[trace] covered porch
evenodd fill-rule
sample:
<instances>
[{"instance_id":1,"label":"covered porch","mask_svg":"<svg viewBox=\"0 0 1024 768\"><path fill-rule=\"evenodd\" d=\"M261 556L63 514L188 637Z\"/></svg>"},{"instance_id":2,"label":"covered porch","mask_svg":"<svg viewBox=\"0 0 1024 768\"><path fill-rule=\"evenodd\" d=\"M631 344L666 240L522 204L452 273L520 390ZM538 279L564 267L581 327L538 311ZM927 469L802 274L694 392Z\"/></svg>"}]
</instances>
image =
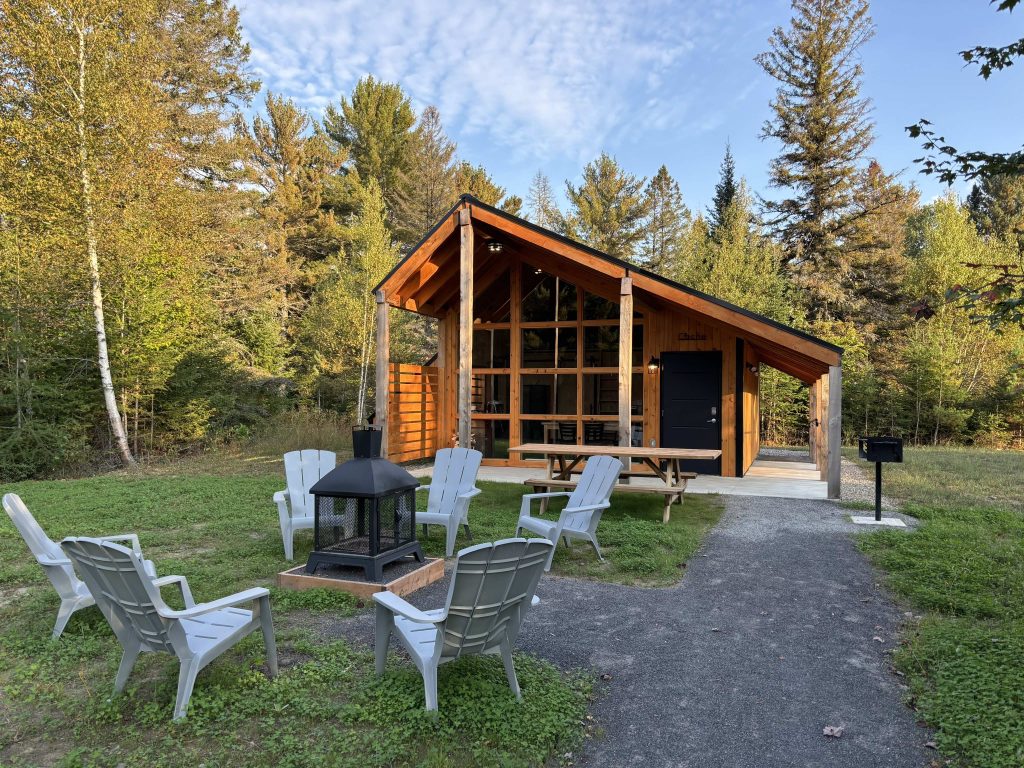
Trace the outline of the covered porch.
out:
<instances>
[{"instance_id":1,"label":"covered porch","mask_svg":"<svg viewBox=\"0 0 1024 768\"><path fill-rule=\"evenodd\" d=\"M486 468L516 468L533 475L543 456L509 450L525 444L555 443L594 446L711 449L721 452L716 460L695 460L683 469L700 474L692 490L775 495L773 472L793 473L760 460L760 369L769 365L809 385L810 450L804 476L814 472L829 498L839 497L841 415L841 348L604 254L465 196L378 286L376 414L385 427L386 452L395 462L429 459L438 449L456 444L481 449ZM389 314L392 307L437 318L438 354L428 365L393 364L389 355ZM822 497L808 486L799 498Z\"/></svg>"}]
</instances>

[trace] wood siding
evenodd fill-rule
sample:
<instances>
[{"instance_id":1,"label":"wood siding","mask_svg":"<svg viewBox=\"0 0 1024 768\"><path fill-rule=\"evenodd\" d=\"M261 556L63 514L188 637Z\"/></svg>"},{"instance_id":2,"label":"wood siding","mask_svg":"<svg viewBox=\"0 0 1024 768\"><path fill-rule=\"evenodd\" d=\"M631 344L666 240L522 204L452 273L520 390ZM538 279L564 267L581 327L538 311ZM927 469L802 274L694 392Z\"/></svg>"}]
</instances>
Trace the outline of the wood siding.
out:
<instances>
[{"instance_id":1,"label":"wood siding","mask_svg":"<svg viewBox=\"0 0 1024 768\"><path fill-rule=\"evenodd\" d=\"M402 364L390 364L389 370L388 425L389 458L396 463L433 457L439 447L438 442L440 371L437 367Z\"/></svg>"}]
</instances>

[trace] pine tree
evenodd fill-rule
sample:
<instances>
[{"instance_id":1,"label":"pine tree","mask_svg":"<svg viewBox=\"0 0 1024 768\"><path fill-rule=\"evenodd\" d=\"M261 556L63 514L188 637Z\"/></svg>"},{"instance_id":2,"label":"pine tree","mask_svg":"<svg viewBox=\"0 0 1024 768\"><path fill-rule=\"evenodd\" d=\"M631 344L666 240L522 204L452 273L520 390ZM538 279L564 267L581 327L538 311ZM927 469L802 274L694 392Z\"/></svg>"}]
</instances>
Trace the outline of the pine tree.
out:
<instances>
[{"instance_id":1,"label":"pine tree","mask_svg":"<svg viewBox=\"0 0 1024 768\"><path fill-rule=\"evenodd\" d=\"M678 183L671 176L663 164L649 183L646 192L649 201L650 211L640 252L641 263L646 267L658 272L668 269L679 257L684 237L691 224L691 214L683 202Z\"/></svg>"},{"instance_id":2,"label":"pine tree","mask_svg":"<svg viewBox=\"0 0 1024 768\"><path fill-rule=\"evenodd\" d=\"M816 294L818 288L829 285L843 270L847 252L844 239L856 214L851 210L857 177L857 166L873 140L869 100L860 96L862 68L856 54L875 32L866 0L792 0L793 15L789 29L776 28L769 39L770 49L755 58L765 71L781 83L771 104L773 118L765 123L761 137L779 140L783 152L771 161L769 173L770 186L789 192L789 197L764 203L769 221L785 244L785 261L810 290L811 307L816 316L830 316L829 296Z\"/></svg>"},{"instance_id":3,"label":"pine tree","mask_svg":"<svg viewBox=\"0 0 1024 768\"><path fill-rule=\"evenodd\" d=\"M415 243L455 201L458 193L457 170L453 161L456 147L444 131L439 111L432 105L424 109L412 137L412 152L407 169L400 170L391 197L386 199L391 209L395 235L400 242L408 244Z\"/></svg>"},{"instance_id":4,"label":"pine tree","mask_svg":"<svg viewBox=\"0 0 1024 768\"><path fill-rule=\"evenodd\" d=\"M459 164L456 174L459 194L468 193L487 204L499 208L517 216L522 206L522 199L515 195L509 196L505 188L497 184L482 165L475 166L468 162L464 161Z\"/></svg>"},{"instance_id":5,"label":"pine tree","mask_svg":"<svg viewBox=\"0 0 1024 768\"><path fill-rule=\"evenodd\" d=\"M566 234L610 255L632 261L644 236L644 225L650 209L650 202L643 192L646 180L625 172L612 156L603 153L583 169L583 182L577 188L567 181L566 187L570 208L564 227Z\"/></svg>"},{"instance_id":6,"label":"pine tree","mask_svg":"<svg viewBox=\"0 0 1024 768\"><path fill-rule=\"evenodd\" d=\"M562 216L554 197L554 192L549 179L543 172L538 170L531 182L527 197L528 213L528 219L539 226L552 230L557 230L561 227Z\"/></svg>"},{"instance_id":7,"label":"pine tree","mask_svg":"<svg viewBox=\"0 0 1024 768\"><path fill-rule=\"evenodd\" d=\"M515 216L521 216L523 212L523 199L517 195L509 195L501 201L499 207L504 211Z\"/></svg>"},{"instance_id":8,"label":"pine tree","mask_svg":"<svg viewBox=\"0 0 1024 768\"><path fill-rule=\"evenodd\" d=\"M720 178L716 184L714 197L711 205L708 209L708 221L710 236L717 241L719 229L726 226L726 213L729 209L737 193L737 186L735 178L735 165L729 142L727 142L723 159L720 168Z\"/></svg>"},{"instance_id":9,"label":"pine tree","mask_svg":"<svg viewBox=\"0 0 1024 768\"><path fill-rule=\"evenodd\" d=\"M974 184L966 202L979 232L984 235L998 237L1015 246L1019 252L1024 253L1024 176L1002 176L983 177Z\"/></svg>"},{"instance_id":10,"label":"pine tree","mask_svg":"<svg viewBox=\"0 0 1024 768\"><path fill-rule=\"evenodd\" d=\"M371 178L376 181L386 201L393 195L401 174L409 170L414 152L414 129L416 118L409 99L398 84L379 81L369 75L357 81L350 98L342 98L339 109L330 104L325 111L324 128L329 136L349 151L351 165L363 182Z\"/></svg>"}]
</instances>

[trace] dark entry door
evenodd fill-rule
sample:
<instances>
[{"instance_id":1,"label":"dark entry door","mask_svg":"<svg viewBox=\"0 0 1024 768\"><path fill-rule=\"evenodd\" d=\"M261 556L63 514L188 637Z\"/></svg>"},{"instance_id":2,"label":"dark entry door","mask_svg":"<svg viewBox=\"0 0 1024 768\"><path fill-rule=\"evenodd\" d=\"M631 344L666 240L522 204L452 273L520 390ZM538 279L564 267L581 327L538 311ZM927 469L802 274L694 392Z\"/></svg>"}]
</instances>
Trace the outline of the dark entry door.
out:
<instances>
[{"instance_id":1,"label":"dark entry door","mask_svg":"<svg viewBox=\"0 0 1024 768\"><path fill-rule=\"evenodd\" d=\"M662 354L661 391L661 443L662 447L721 449L722 355L720 351L710 352L674 352ZM683 462L684 470L707 474L721 474L721 459L711 460L692 460Z\"/></svg>"}]
</instances>

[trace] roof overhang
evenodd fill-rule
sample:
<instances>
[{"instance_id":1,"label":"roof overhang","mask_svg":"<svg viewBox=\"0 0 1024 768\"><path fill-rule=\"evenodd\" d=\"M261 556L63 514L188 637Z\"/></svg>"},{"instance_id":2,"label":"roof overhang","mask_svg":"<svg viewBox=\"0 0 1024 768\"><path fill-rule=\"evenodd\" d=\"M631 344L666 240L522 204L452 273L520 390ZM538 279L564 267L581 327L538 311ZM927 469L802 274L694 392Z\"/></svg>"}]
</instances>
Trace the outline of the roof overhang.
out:
<instances>
[{"instance_id":1,"label":"roof overhang","mask_svg":"<svg viewBox=\"0 0 1024 768\"><path fill-rule=\"evenodd\" d=\"M392 306L437 317L442 316L457 297L459 260L459 214L468 209L477 236L474 263L478 291L482 280L493 279L502 271L494 267L514 253L538 266L558 272L596 292L611 292L623 276L631 276L638 303L698 315L715 325L721 326L752 343L762 362L809 383L828 371L829 366L841 364L842 348L807 333L690 288L582 244L464 195L407 255L377 286ZM485 244L499 237L504 246L502 254L490 254Z\"/></svg>"}]
</instances>

